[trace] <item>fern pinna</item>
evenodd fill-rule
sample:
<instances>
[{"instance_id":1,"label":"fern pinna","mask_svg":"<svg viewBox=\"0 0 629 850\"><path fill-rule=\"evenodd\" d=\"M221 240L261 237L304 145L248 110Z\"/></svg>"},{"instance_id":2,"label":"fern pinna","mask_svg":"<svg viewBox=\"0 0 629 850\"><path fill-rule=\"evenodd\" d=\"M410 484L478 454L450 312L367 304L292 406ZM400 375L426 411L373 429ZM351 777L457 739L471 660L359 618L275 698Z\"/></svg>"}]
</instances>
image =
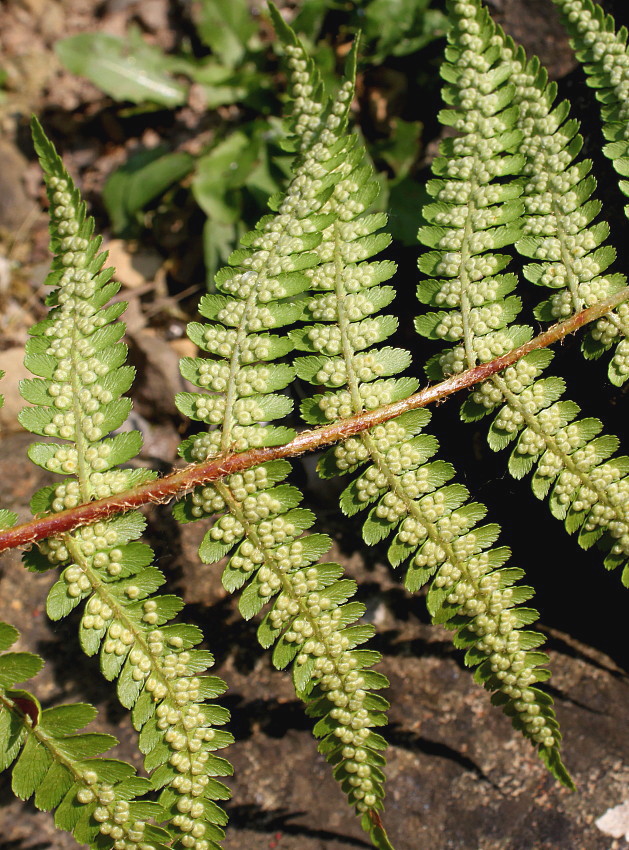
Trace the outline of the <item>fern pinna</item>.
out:
<instances>
[{"instance_id":1,"label":"fern pinna","mask_svg":"<svg viewBox=\"0 0 629 850\"><path fill-rule=\"evenodd\" d=\"M627 119L629 115L629 54L626 28L616 29L613 17L605 13L601 6L588 0L553 0L561 11L563 21L572 39L572 44L586 74L588 84L597 90L596 95L601 105L602 131L607 143L603 147L603 152L611 161L620 177L629 177L629 135L627 129ZM616 313L598 321L598 331L602 344L608 344L622 333L626 336L629 323L629 309L625 303ZM618 371L624 380L629 372L629 342L624 338L618 345L616 359L621 361ZM629 181L620 179L619 186L624 195L629 195ZM612 371L609 378L615 383L621 383ZM625 206L625 213L629 216L629 206Z\"/></svg>"},{"instance_id":2,"label":"fern pinna","mask_svg":"<svg viewBox=\"0 0 629 850\"><path fill-rule=\"evenodd\" d=\"M44 664L39 656L23 652L7 652L19 636L16 629L0 622L0 770L12 769L12 789L23 801L33 797L37 808L47 811L55 808L55 826L72 833L77 842L102 849L129 850L143 849L165 850L172 837L171 833L148 820L164 821L168 815L158 803L142 799L153 787L149 779L138 777L132 765L119 760L98 757L119 742L112 735L78 731L95 718L96 710L89 704L68 704L42 710L35 696L14 686L34 676Z\"/></svg>"},{"instance_id":3,"label":"fern pinna","mask_svg":"<svg viewBox=\"0 0 629 850\"><path fill-rule=\"evenodd\" d=\"M184 606L176 595L154 595L166 579L152 564L152 551L148 545L136 541L146 524L140 514L130 513L49 540L24 555L29 569L63 568L62 577L51 589L46 606L50 618L59 620L85 600L79 634L82 647L89 656L100 652L100 666L107 680L117 680L118 699L131 710L152 788L161 790L159 801L167 815L169 835L175 847L208 850L223 838L224 813L213 801L229 797L227 788L213 777L231 773L229 762L211 752L231 742L231 734L213 727L226 723L228 711L206 701L224 692L225 684L215 676L199 676L214 662L209 652L193 648L203 639L196 626L168 623ZM134 456L141 446L141 435L134 431L105 436L122 425L132 404L120 395L130 387L134 369L125 365L126 347L120 340L125 326L114 321L126 307L121 302L105 307L120 286L110 281L113 269L102 269L105 259L77 190L39 124L33 121L33 138L46 180L50 203L52 246L55 257L48 282L56 287L50 297L50 316L34 327L27 347L26 366L39 377L21 382L23 397L34 405L21 411L20 422L35 434L64 439L63 443L33 443L28 456L45 469L68 476L67 482L46 487L32 498L33 513L56 511L125 490L155 474L148 470L116 468ZM116 837L116 822L106 813L99 821L94 847L111 847L103 837ZM127 841L124 850L133 850L140 844Z\"/></svg>"},{"instance_id":4,"label":"fern pinna","mask_svg":"<svg viewBox=\"0 0 629 850\"><path fill-rule=\"evenodd\" d=\"M544 641L540 634L522 629L537 619L537 611L520 606L531 597L533 589L515 584L525 574L519 569L505 566L510 552L504 547L491 549L500 532L496 524L479 525L487 513L485 506L469 501L469 493L461 484L448 484L455 472L448 462L431 460L439 447L435 438L422 432L430 417L427 411L414 411L348 440L327 452L318 466L323 477L350 473L366 466L341 495L341 507L348 516L372 506L363 529L364 540L371 545L394 534L388 553L393 566L407 563L405 585L413 592L434 578L427 598L432 620L456 630L455 644L466 649L465 662L476 667L475 679L494 692L492 700L513 718L513 724L537 746L542 759L560 781L572 785L558 753L560 737L549 697L534 685L548 677L546 654L535 651ZM375 315L395 297L394 287L380 285L394 276L395 263L368 261L388 244L389 236L378 231L387 223L384 214L364 214L379 191L373 171L357 138L349 138L345 155L336 167L336 183L323 209L332 217L315 249L321 264L307 270L310 292L305 311L306 324L291 334L298 350L311 353L295 360L298 377L329 390L304 401L300 407L305 422L314 425L325 424L408 397L419 386L416 378L394 377L410 365L410 353L390 346L377 347L396 330L397 322L392 315ZM513 206L507 206L507 219L513 214Z\"/></svg>"},{"instance_id":5,"label":"fern pinna","mask_svg":"<svg viewBox=\"0 0 629 850\"><path fill-rule=\"evenodd\" d=\"M454 372L499 355L532 336L532 329L511 324L521 308L519 299L511 294L518 283L514 275L500 274L509 263L509 256L495 251L514 242L526 256L533 255L548 262L528 266L525 272L531 279L556 277L565 284L574 271L576 257L583 256L582 277L596 295L618 285L618 280L599 277L614 254L609 248L586 255L608 233L605 225L580 232L599 209L595 203L585 204L593 188L587 164L576 165L559 175L551 153L547 166L535 152L536 144L517 127L530 131L530 106L517 106L516 83L522 84L523 60L477 1L452 3L450 42L443 74L447 82L443 97L452 108L443 113L442 120L458 129L461 136L443 143L442 156L434 162L433 172L441 178L429 182L428 190L438 201L424 209L426 218L435 224L420 228L420 241L436 250L421 256L420 269L426 274L439 276L419 283L418 296L422 302L445 309L423 315L417 321L417 330L427 337L459 344L432 359L428 371L432 378ZM613 436L599 435L603 424L595 418L577 419L579 408L573 401L561 400L566 383L558 376L538 379L553 358L549 351L531 354L478 388L462 406L463 419L474 420L498 410L489 431L489 446L498 451L517 439L508 464L511 473L518 478L533 470L532 487L539 499L548 495L552 514L564 520L568 532L579 531L579 543L586 548L597 542L607 553L604 564L609 568L624 565L623 582L629 582L626 564L629 548L628 483L629 459L613 456L620 442ZM559 203L577 236L561 230L566 221L543 207ZM509 224L499 224L505 213L500 200L513 197ZM562 160L567 167L580 145L578 137ZM615 356L613 376L621 378L623 356ZM527 182L506 178L527 170L526 153L529 157ZM538 114L547 111L548 94L541 93ZM562 136L573 139L575 127L568 122ZM556 121L563 111L560 106L552 119ZM529 77L537 65L527 65ZM517 203L524 189L525 204Z\"/></svg>"},{"instance_id":6,"label":"fern pinna","mask_svg":"<svg viewBox=\"0 0 629 850\"><path fill-rule=\"evenodd\" d=\"M568 101L555 105L557 84L547 82L547 74L535 56L528 62L522 47L518 48L498 30L496 36L503 60L512 64L511 78L515 87L515 102L518 106L517 128L523 133L518 152L525 155L523 200L524 206L523 236L516 242L516 249L524 256L538 261L524 266L523 274L531 282L551 288L554 293L534 311L535 317L543 321L552 321L569 316L596 302L603 300L626 286L626 276L607 272L616 257L614 249L604 243L609 234L609 226L603 220L593 223L601 209L601 202L591 198L597 184L590 174L592 162L578 158L583 141L578 132L578 121L570 119ZM609 380L620 387L629 375L629 305L624 303L599 321L584 336L581 349L586 357L595 358L614 345L615 349L608 368Z\"/></svg>"},{"instance_id":7,"label":"fern pinna","mask_svg":"<svg viewBox=\"0 0 629 850\"><path fill-rule=\"evenodd\" d=\"M298 506L303 497L296 487L283 483L291 468L287 461L275 461L199 489L174 512L182 522L220 513L201 544L200 558L210 564L231 553L222 584L231 592L244 587L238 607L248 620L274 599L257 632L263 647L273 646L273 663L280 669L290 665L297 694L308 703L308 714L319 718L314 728L320 750L334 766L334 773L377 845L388 846L376 812L382 808L385 740L372 729L385 723L386 700L374 692L388 685L385 677L369 668L380 659L377 652L357 648L373 634L372 626L355 622L364 614L364 605L350 601L357 585L343 577L340 565L318 562L332 544L326 534L301 535L313 525L314 514ZM286 415L293 405L287 395L273 393L286 387L295 375L292 367L272 362L288 354L294 345L286 332L268 333L294 324L303 311L302 293L310 284L310 272L320 264L321 233L334 217L325 204L337 185L339 165L355 145L343 132L353 89L351 81L342 85L335 99L329 103L303 47L274 11L276 25L284 37L291 83L293 141L287 146L298 152L293 175L284 197L275 199L276 214L264 217L216 278L217 293L203 297L199 310L211 323L189 325L189 337L210 356L182 361L182 375L206 392L180 394L177 402L182 413L215 427L185 441L180 451L187 460L202 460L230 450L243 451L252 447L281 444L293 434L287 428L263 423Z\"/></svg>"}]
</instances>

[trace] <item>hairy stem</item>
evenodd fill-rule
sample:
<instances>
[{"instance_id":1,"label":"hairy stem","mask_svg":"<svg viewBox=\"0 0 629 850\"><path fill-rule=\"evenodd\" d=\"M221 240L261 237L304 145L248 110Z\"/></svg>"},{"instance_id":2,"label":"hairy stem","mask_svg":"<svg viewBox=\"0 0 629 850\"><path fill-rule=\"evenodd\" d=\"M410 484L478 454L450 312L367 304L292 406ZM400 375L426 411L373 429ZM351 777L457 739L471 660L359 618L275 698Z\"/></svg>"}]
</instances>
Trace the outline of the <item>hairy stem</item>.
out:
<instances>
[{"instance_id":1,"label":"hairy stem","mask_svg":"<svg viewBox=\"0 0 629 850\"><path fill-rule=\"evenodd\" d=\"M172 473L160 479L150 481L131 489L125 493L94 501L18 525L0 533L0 552L34 543L139 507L149 503L165 503L190 491L195 487L256 466L267 461L298 456L339 442L407 412L438 402L458 391L475 386L515 363L531 351L545 348L561 340L585 325L600 318L629 298L629 286L611 297L553 326L527 343L490 362L481 364L424 389L405 399L368 412L363 412L319 429L303 431L287 444L281 446L252 449L239 453L229 453Z\"/></svg>"}]
</instances>

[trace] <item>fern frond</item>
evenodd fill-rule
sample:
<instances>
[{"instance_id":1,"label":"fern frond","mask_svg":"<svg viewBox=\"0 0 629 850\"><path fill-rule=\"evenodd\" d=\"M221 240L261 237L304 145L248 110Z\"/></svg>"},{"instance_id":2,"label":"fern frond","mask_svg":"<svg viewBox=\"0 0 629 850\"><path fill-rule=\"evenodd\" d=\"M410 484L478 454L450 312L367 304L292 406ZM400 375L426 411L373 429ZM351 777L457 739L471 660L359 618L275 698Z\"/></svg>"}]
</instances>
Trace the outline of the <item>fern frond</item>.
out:
<instances>
[{"instance_id":1,"label":"fern frond","mask_svg":"<svg viewBox=\"0 0 629 850\"><path fill-rule=\"evenodd\" d=\"M213 778L231 773L230 765L210 752L231 742L231 734L213 727L227 722L228 711L205 702L224 691L224 682L213 676L198 676L214 663L210 653L193 648L203 639L196 626L167 624L184 606L177 596L154 596L166 579L152 564L151 547L136 541L146 524L140 514L132 513L45 541L24 556L30 569L65 568L48 596L47 611L52 620L63 617L85 600L79 635L82 647L89 656L100 652L100 666L107 680L116 680L119 699L131 712L153 788L162 790L159 800L167 814L174 847L207 850L221 840L226 816L213 800L228 798L227 788ZM52 248L55 254L49 283L55 284L49 317L35 327L27 348L26 365L41 378L21 382L22 395L36 406L22 410L19 421L35 433L61 438L65 443L34 443L28 456L45 469L70 476L69 482L41 489L32 500L33 512L56 511L125 490L155 474L149 471L115 468L137 454L142 437L134 431L105 436L122 424L130 409L130 401L120 395L132 384L133 368L124 365L127 347L119 342L125 326L112 323L124 310L124 303L105 306L119 286L109 282L111 270L101 271L106 255L98 253L101 240L92 237L93 224L67 171L37 122L33 124L34 141L46 179L51 207Z\"/></svg>"},{"instance_id":2,"label":"fern frond","mask_svg":"<svg viewBox=\"0 0 629 850\"><path fill-rule=\"evenodd\" d=\"M542 758L559 780L571 784L557 751L560 737L549 698L533 686L548 677L545 654L531 651L544 642L541 635L521 629L536 619L536 612L519 606L533 595L531 588L514 586L524 572L504 566L509 554L507 549L490 549L500 530L495 524L481 525L487 508L469 500L469 492L460 484L448 484L455 472L448 462L431 460L438 448L437 440L422 432L430 417L426 411L414 411L346 441L325 453L318 470L325 476L350 473L365 466L340 497L342 510L350 515L372 506L362 532L368 546L394 534L388 555L394 567L407 562L406 587L413 592L435 577L427 599L433 621L457 630L455 645L467 649L466 663L476 667L476 680L494 692L493 702L502 706L518 728L537 745ZM389 243L389 235L377 231L386 224L386 216L364 214L377 192L377 182L356 139L340 167L336 185L324 208L333 217L316 249L323 263L307 272L313 293L307 302L306 317L311 323L291 334L298 349L311 353L295 360L298 377L329 390L304 401L300 410L307 424L329 423L407 397L417 389L416 379L396 377L410 365L410 353L391 347L377 347L395 331L397 323L391 315L377 315L394 298L394 288L381 285L395 273L394 263L367 261Z\"/></svg>"},{"instance_id":3,"label":"fern frond","mask_svg":"<svg viewBox=\"0 0 629 850\"><path fill-rule=\"evenodd\" d=\"M231 553L222 581L229 592L243 588L238 608L248 620L274 599L259 628L258 637L263 647L273 647L273 664L281 669L290 665L297 694L308 703L307 714L320 718L314 728L320 748L375 842L380 829L376 812L382 808L385 740L372 729L385 723L387 701L374 692L388 685L385 677L369 668L380 659L379 653L359 648L372 634L372 627L356 624L365 606L349 601L356 591L355 582L343 579L340 565L316 563L329 549L331 540L323 534L300 535L313 526L314 514L299 507L303 495L294 487L284 483L291 467L287 461L271 462L200 489L176 507L175 514L182 522L220 513L199 547L201 559L210 564ZM339 169L353 148L343 131L354 84L346 82L328 106L302 45L283 23L279 34L285 36L294 105L294 128L301 134L294 174L284 197L275 200L277 213L262 220L216 278L218 294L203 297L199 310L212 324L190 324L189 337L210 356L182 361L182 375L206 392L180 394L177 403L184 414L211 427L186 441L180 450L186 459L197 461L226 452L284 443L294 432L267 422L286 416L293 407L287 395L277 394L295 377L293 368L272 362L291 352L294 343L286 331L303 313L303 291L311 284L307 271L321 263L316 251L331 215L322 211L339 178Z\"/></svg>"},{"instance_id":4,"label":"fern frond","mask_svg":"<svg viewBox=\"0 0 629 850\"><path fill-rule=\"evenodd\" d=\"M137 776L134 768L126 762L98 757L119 742L111 735L78 731L95 718L96 708L87 704L68 704L42 710L35 696L14 686L34 676L44 666L41 657L28 653L7 651L19 636L17 630L5 623L0 624L0 771L12 767L12 788L16 796L24 800L34 797L35 807L47 811L55 808L55 825L72 833L79 843L100 850L123 847L128 850L165 850L172 837L166 830L146 821L151 819L159 822L166 819L166 812L158 803L138 799L153 790L150 781Z\"/></svg>"},{"instance_id":5,"label":"fern frond","mask_svg":"<svg viewBox=\"0 0 629 850\"><path fill-rule=\"evenodd\" d=\"M569 117L570 106L566 100L556 106L557 84L548 82L548 74L535 56L528 61L523 48L517 47L498 25L492 41L500 50L499 62L511 67L510 80L515 86L514 103L518 105L517 127L523 134L518 150L526 157L523 172L526 178L522 198L524 205L523 235L515 244L522 256L536 260L524 267L523 274L530 282L553 289L553 294L535 309L535 317L543 321L557 321L605 299L626 286L626 276L607 272L616 257L615 249L605 244L610 229L603 220L593 224L601 209L600 202L592 198L596 185L591 173L591 161L578 157L584 141L578 133L579 123ZM629 375L629 304L625 303L598 321L583 338L581 348L586 358L596 358L615 344L615 351L609 364L608 375L613 384L622 385Z\"/></svg>"},{"instance_id":6,"label":"fern frond","mask_svg":"<svg viewBox=\"0 0 629 850\"><path fill-rule=\"evenodd\" d=\"M432 180L427 188L441 203L427 206L426 215L441 226L420 228L419 239L437 250L424 255L418 263L422 272L439 274L443 279L423 281L418 289L419 300L452 309L420 316L416 330L428 337L462 343L428 363L431 376L458 371L504 353L532 336L531 328L510 325L520 306L517 298L503 299L516 286L515 276L496 274L508 266L509 257L490 252L519 237L517 219L507 234L502 227L487 228L487 221L496 211L493 206L506 196L519 195L519 182L506 183L503 176L520 171L523 161L507 152L519 142L519 134L511 132L517 120L517 107L509 107L515 92L510 80L512 62L502 60L495 27L486 10L469 1L452 3L451 45L443 74L448 83L444 98L456 108L447 112L447 119L462 135L442 145L449 157L436 160L435 173L446 171L448 180ZM576 419L580 408L572 401L561 400L566 382L554 376L537 380L550 363L553 355L546 350L531 354L482 385L464 403L462 417L472 421L499 410L489 430L489 446L498 451L518 439L509 461L509 471L518 479L535 468L531 487L540 499L550 494L550 508L571 533L579 530L579 543L586 549L596 542L608 553L604 563L609 569L624 564L623 582L629 583L629 570L626 565L629 554L629 459L613 456L620 442L614 436L599 436L603 426L597 418ZM488 168L487 157L494 156Z\"/></svg>"}]
</instances>

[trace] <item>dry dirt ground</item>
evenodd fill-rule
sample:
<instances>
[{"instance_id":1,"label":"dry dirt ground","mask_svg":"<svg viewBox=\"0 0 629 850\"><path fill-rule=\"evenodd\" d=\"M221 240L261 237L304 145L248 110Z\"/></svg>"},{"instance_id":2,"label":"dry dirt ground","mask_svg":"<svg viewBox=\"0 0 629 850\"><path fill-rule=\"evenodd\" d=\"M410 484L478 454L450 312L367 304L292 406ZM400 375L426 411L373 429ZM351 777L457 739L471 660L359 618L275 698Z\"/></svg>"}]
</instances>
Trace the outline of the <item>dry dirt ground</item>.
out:
<instances>
[{"instance_id":1,"label":"dry dirt ground","mask_svg":"<svg viewBox=\"0 0 629 850\"><path fill-rule=\"evenodd\" d=\"M626 850L622 816L604 832L595 821L629 798L628 682L623 657L613 659L569 634L547 628L553 673L552 688L565 738L566 761L579 789L573 794L555 785L528 745L513 734L509 722L490 705L488 696L474 685L444 630L427 625L422 600L405 594L377 552L362 555L355 532L332 525L336 555L359 584L359 593L379 633L374 645L384 654L381 669L391 680L386 824L397 850ZM148 37L168 49L172 46L171 5L164 0L4 0L0 5L0 65L8 72L7 96L0 108L2 170L0 174L0 368L7 370L4 435L0 445L0 505L14 507L26 519L30 494L48 481L25 457L30 437L19 430L15 418L18 401L10 387L22 373L21 358L27 325L41 314L41 285L47 269L46 235L38 173L24 138L27 115L46 111L59 128L65 119L72 134L69 162L88 194L98 192L106 175L125 157L125 140L90 138L83 146L73 118L99 113L103 95L58 67L50 48L59 36L97 28L121 34L134 20ZM254 626L244 624L220 584L220 569L200 565L196 551L203 529L196 525L177 527L166 508L149 511L149 537L172 588L187 601L186 617L201 626L217 659L216 671L227 680L236 743L229 752L235 771L226 850L347 850L369 846L343 800L309 733L309 726L286 675L273 670L267 657L257 649ZM101 711L95 727L115 733L121 741L118 753L140 766L127 716L111 696L94 663L77 652L76 619L52 625L45 616L45 596L54 576L26 573L15 553L0 562L0 618L16 625L22 632L20 647L45 654L48 664L32 685L44 705L77 700L93 701ZM180 429L170 400L178 387L176 357L189 351L177 331L185 317L166 304L168 320L157 330L149 322L157 301L169 298L159 286L160 262L153 256L139 264L140 282L128 271L126 286L132 300L132 352L142 375L136 424L146 435L145 462L164 467L174 455ZM555 24L547 0L495 0L492 4L505 26L544 55L558 78L573 68L570 53ZM77 846L72 838L54 830L50 816L12 798L8 777L0 778L0 850L64 850ZM159 280L144 300L134 297L133 288ZM129 261L126 245L115 245L122 264Z\"/></svg>"}]
</instances>

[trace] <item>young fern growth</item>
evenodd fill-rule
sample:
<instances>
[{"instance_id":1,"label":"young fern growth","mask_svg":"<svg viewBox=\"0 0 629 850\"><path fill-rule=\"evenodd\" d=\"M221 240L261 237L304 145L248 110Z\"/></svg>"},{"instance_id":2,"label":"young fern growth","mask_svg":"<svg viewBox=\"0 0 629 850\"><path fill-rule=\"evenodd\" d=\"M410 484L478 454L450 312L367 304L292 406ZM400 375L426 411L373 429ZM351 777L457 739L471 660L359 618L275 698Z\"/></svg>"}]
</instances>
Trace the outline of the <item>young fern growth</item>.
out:
<instances>
[{"instance_id":1,"label":"young fern growth","mask_svg":"<svg viewBox=\"0 0 629 850\"><path fill-rule=\"evenodd\" d=\"M258 637L264 647L274 646L273 662L280 670L290 664L297 695L307 702L309 715L320 718L314 728L320 748L377 847L389 847L377 814L382 807L385 740L372 729L386 722L387 701L374 692L388 685L385 677L369 668L381 658L377 652L357 648L373 634L372 626L355 624L365 606L349 601L357 589L354 581L343 579L340 565L316 563L332 544L326 534L301 535L314 524L313 513L298 507L303 495L293 486L283 483L292 467L286 460L267 463L199 489L174 509L181 522L221 513L205 536L200 548L200 559L211 564L231 553L222 581L230 593L244 587L238 606L247 620L273 601L259 628ZM294 433L287 428L263 423L285 416L293 406L287 395L275 393L288 385L295 374L291 367L271 362L290 353L294 344L284 329L302 316L302 293L311 283L307 272L321 261L315 251L333 215L323 209L339 178L339 170L351 146L344 132L353 86L351 80L343 84L336 98L328 104L301 43L274 12L276 24L285 41L293 100L292 127L300 134L293 177L284 197L275 199L276 214L263 218L216 277L217 294L204 296L198 309L211 323L189 325L189 337L210 356L182 361L182 375L206 392L179 394L177 402L181 411L211 428L183 442L181 453L188 460L201 460L230 451L283 443ZM353 77L355 52L349 60Z\"/></svg>"},{"instance_id":2,"label":"young fern growth","mask_svg":"<svg viewBox=\"0 0 629 850\"><path fill-rule=\"evenodd\" d=\"M500 49L501 62L512 65L510 79L515 86L515 102L518 106L517 128L523 133L518 151L526 157L523 172L526 178L522 198L524 205L523 235L515 244L521 255L538 261L524 266L523 274L529 281L552 289L554 293L533 312L537 319L550 322L565 318L608 297L626 286L626 275L605 273L615 258L615 249L603 244L609 235L609 226L603 221L591 224L600 212L601 202L591 199L597 183L590 175L591 161L577 158L584 142L578 132L578 122L569 118L569 104L566 100L555 107L557 84L548 82L547 73L535 56L528 61L524 51L497 26L493 41ZM615 350L608 367L609 380L620 387L629 376L629 303L624 303L601 319L584 336L580 347L587 358L596 358L615 344Z\"/></svg>"},{"instance_id":3,"label":"young fern growth","mask_svg":"<svg viewBox=\"0 0 629 850\"><path fill-rule=\"evenodd\" d=\"M228 711L205 701L223 692L225 684L215 676L198 676L214 662L209 652L194 649L202 637L196 626L167 624L184 606L177 596L153 596L166 579L151 563L153 554L148 545L136 542L145 525L142 515L131 513L47 540L24 555L26 566L39 571L62 566L62 576L51 589L46 606L51 619L60 619L85 600L79 635L83 650L90 656L100 651L100 667L107 680L117 680L118 698L131 712L153 789L163 789L158 800L166 813L172 847L211 850L223 836L224 814L214 801L230 796L225 786L213 778L232 772L229 763L210 752L231 742L231 734L213 727L227 722ZM94 499L123 491L155 474L149 471L115 468L137 454L142 442L137 431L105 436L123 423L132 403L121 395L131 384L134 369L124 365L127 347L119 341L125 326L112 323L124 310L124 303L105 307L120 285L109 282L112 269L101 271L106 256L98 251L101 240L92 237L93 225L65 168L37 122L33 121L33 137L46 180L50 203L52 246L55 256L49 282L57 286L49 300L52 308L48 318L36 325L27 347L26 365L38 378L21 382L23 397L36 406L22 410L19 421L32 432L62 439L63 443L34 443L28 452L31 459L45 469L66 475L69 481L41 489L31 500L34 513L57 511ZM101 835L113 834L113 820L94 813ZM121 838L115 850L134 850L143 843Z\"/></svg>"},{"instance_id":4,"label":"young fern growth","mask_svg":"<svg viewBox=\"0 0 629 850\"><path fill-rule=\"evenodd\" d=\"M523 157L509 153L520 143L517 106L509 106L516 92L510 80L513 70L511 49L503 56L502 39L485 9L473 0L451 3L450 44L442 74L448 82L443 98L453 107L442 114L443 121L454 126L461 136L443 143L442 156L434 162L433 172L443 178L430 181L427 190L439 201L424 208L426 218L437 225L420 228L419 239L434 249L419 260L420 271L440 278L421 282L418 291L419 300L432 306L450 308L420 316L416 330L431 338L460 344L430 361L427 369L431 377L452 373L500 355L532 336L532 329L510 325L520 307L517 297L503 298L516 286L515 276L498 274L507 267L510 257L493 252L521 237L518 201L508 206L511 225L495 224L506 217L504 199L520 197L521 182L504 180L505 175L517 175L524 167ZM537 380L553 357L547 349L524 357L516 365L485 382L463 405L462 418L474 421L497 409L498 413L489 430L489 446L498 451L518 439L508 464L510 472L518 478L535 468L532 483L534 494L542 499L550 493L550 511L564 521L568 532L579 531L579 542L585 549L596 542L608 552L604 564L609 568L626 564L629 553L629 458L611 457L619 445L616 436L598 436L603 426L597 418L577 419L578 405L561 399L566 383L556 376ZM586 177L584 186L576 182L576 197L585 197L592 186ZM625 566L622 582L629 583L629 569ZM573 176L581 173L576 165Z\"/></svg>"},{"instance_id":5,"label":"young fern growth","mask_svg":"<svg viewBox=\"0 0 629 850\"><path fill-rule=\"evenodd\" d=\"M352 438L327 451L318 467L323 476L351 473L367 465L341 495L341 508L348 516L372 506L362 532L368 546L394 534L388 555L394 567L407 562L406 587L414 592L435 576L427 599L433 621L457 630L455 645L466 649L465 663L476 667L475 679L493 692L492 702L503 707L517 728L537 746L541 757L559 781L573 785L559 757L559 733L549 697L534 686L548 677L546 654L533 651L543 643L542 635L522 628L537 619L537 612L518 606L532 596L532 588L514 585L524 575L522 570L504 567L510 552L505 548L490 549L500 530L495 524L479 525L486 513L485 506L469 501L469 492L460 484L448 484L455 471L446 461L430 461L438 447L436 439L422 432L430 417L426 411L414 411ZM417 389L417 379L394 377L410 365L410 353L396 348L377 346L393 333L398 322L390 315L376 315L396 295L392 286L380 286L395 273L395 263L368 261L389 243L389 235L378 232L386 223L386 216L364 214L378 193L378 185L357 137L349 137L333 191L322 209L332 218L315 250L322 263L306 271L312 292L306 306L306 325L290 334L299 350L311 353L296 359L297 376L328 391L303 401L300 411L307 424L326 424L407 397Z\"/></svg>"},{"instance_id":6,"label":"young fern growth","mask_svg":"<svg viewBox=\"0 0 629 850\"><path fill-rule=\"evenodd\" d=\"M0 622L0 771L12 767L12 790L23 801L34 796L34 805L41 810L55 810L55 824L57 828L69 831L80 844L101 850L136 850L165 850L172 837L168 831L147 821L165 821L166 813L158 803L137 799L152 791L151 781L137 776L134 768L123 761L97 757L119 742L111 735L78 731L95 718L96 709L88 704L68 704L42 710L36 697L14 686L34 676L44 664L40 656L21 652L7 652L19 636L16 629Z\"/></svg>"}]
</instances>

